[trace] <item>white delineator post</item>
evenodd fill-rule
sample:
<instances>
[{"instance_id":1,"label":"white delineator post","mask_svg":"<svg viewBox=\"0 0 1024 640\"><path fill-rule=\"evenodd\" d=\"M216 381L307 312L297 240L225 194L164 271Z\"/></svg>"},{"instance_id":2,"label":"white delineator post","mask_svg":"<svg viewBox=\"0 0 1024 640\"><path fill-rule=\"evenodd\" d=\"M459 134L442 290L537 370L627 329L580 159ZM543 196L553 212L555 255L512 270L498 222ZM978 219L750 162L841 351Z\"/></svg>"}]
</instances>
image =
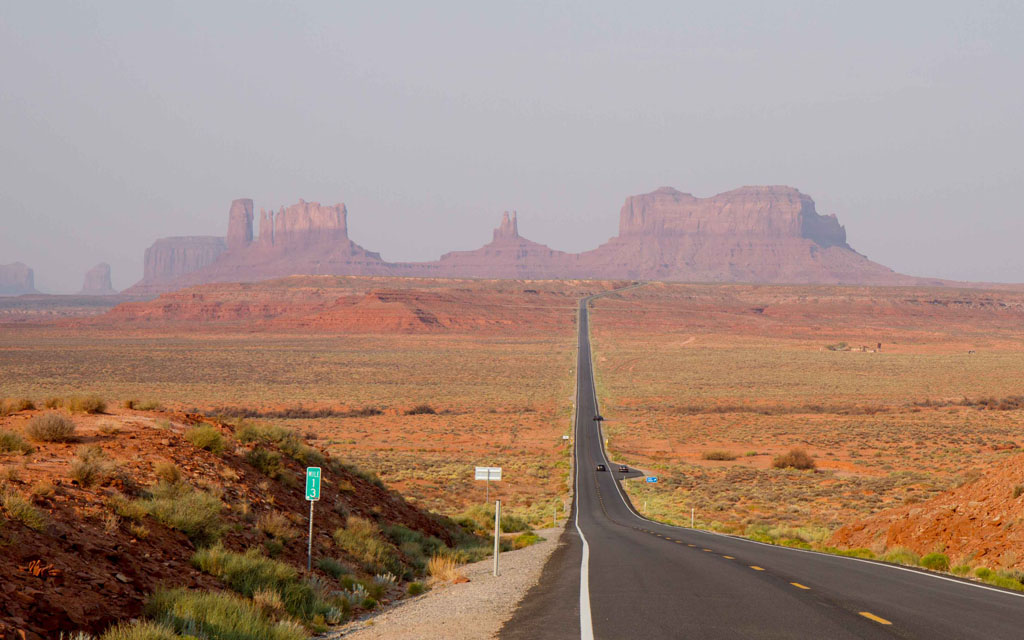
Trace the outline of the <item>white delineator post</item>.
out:
<instances>
[{"instance_id":1,"label":"white delineator post","mask_svg":"<svg viewBox=\"0 0 1024 640\"><path fill-rule=\"evenodd\" d=\"M309 530L308 544L307 557L307 571L311 571L312 540L313 538L313 521L315 501L310 500Z\"/></svg>"},{"instance_id":2,"label":"white delineator post","mask_svg":"<svg viewBox=\"0 0 1024 640\"><path fill-rule=\"evenodd\" d=\"M494 557L493 575L498 578L499 574L499 564L500 542L500 500L496 500L494 534L494 549L493 553Z\"/></svg>"},{"instance_id":3,"label":"white delineator post","mask_svg":"<svg viewBox=\"0 0 1024 640\"><path fill-rule=\"evenodd\" d=\"M691 528L694 528L694 514L695 512L693 507L691 507Z\"/></svg>"}]
</instances>

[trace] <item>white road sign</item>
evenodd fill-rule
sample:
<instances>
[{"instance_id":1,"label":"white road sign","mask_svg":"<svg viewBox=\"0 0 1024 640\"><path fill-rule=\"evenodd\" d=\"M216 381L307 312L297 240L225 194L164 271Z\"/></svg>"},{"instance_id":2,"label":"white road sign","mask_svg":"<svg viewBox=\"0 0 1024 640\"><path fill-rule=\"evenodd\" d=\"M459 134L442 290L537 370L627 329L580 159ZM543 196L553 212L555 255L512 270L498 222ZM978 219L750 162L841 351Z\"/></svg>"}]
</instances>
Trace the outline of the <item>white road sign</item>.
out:
<instances>
[{"instance_id":1,"label":"white road sign","mask_svg":"<svg viewBox=\"0 0 1024 640\"><path fill-rule=\"evenodd\" d=\"M500 481L502 474L502 467L475 467L475 480L494 481Z\"/></svg>"}]
</instances>

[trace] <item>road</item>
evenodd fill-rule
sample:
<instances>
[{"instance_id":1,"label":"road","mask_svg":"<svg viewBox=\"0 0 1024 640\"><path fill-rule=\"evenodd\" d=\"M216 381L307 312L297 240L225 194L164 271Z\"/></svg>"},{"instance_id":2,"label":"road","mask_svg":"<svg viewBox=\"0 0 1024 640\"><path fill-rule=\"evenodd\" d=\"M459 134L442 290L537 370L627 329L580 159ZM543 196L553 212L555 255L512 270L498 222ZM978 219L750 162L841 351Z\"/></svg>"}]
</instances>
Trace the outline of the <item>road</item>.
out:
<instances>
[{"instance_id":1,"label":"road","mask_svg":"<svg viewBox=\"0 0 1024 640\"><path fill-rule=\"evenodd\" d=\"M622 491L615 465L605 455L601 430L593 418L599 414L590 352L588 298L580 303L575 434L575 501L562 542L545 567L540 583L531 590L499 636L504 640L548 638L737 639L815 638L1024 639L1024 595L915 569L774 546L699 530L662 525L640 517ZM608 472L595 471L596 464L606 464Z\"/></svg>"}]
</instances>

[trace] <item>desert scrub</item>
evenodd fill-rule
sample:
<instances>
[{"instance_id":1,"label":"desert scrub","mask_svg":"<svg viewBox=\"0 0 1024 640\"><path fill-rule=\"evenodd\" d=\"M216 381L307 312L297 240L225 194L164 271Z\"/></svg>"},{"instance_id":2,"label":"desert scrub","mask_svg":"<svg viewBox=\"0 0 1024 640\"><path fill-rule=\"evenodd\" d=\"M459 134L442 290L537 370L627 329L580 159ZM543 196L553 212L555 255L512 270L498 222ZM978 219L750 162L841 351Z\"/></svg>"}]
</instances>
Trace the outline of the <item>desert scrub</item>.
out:
<instances>
[{"instance_id":1,"label":"desert scrub","mask_svg":"<svg viewBox=\"0 0 1024 640\"><path fill-rule=\"evenodd\" d=\"M420 404L408 409L405 413L405 415L433 415L437 413L437 412L433 407L428 404Z\"/></svg>"},{"instance_id":2,"label":"desert scrub","mask_svg":"<svg viewBox=\"0 0 1024 640\"><path fill-rule=\"evenodd\" d=\"M219 539L223 529L223 523L220 516L222 503L216 496L196 489L185 483L171 484L161 481L150 489L148 498L142 500L139 505L160 523L183 532L197 545L209 544Z\"/></svg>"},{"instance_id":3,"label":"desert scrub","mask_svg":"<svg viewBox=\"0 0 1024 640\"><path fill-rule=\"evenodd\" d=\"M65 402L65 406L73 412L92 414L100 414L105 412L107 407L106 401L102 397L92 394L83 396L72 396Z\"/></svg>"},{"instance_id":4,"label":"desert scrub","mask_svg":"<svg viewBox=\"0 0 1024 640\"><path fill-rule=\"evenodd\" d=\"M950 567L949 559L945 554L939 553L930 553L921 558L920 565L924 568L935 571L949 571Z\"/></svg>"},{"instance_id":5,"label":"desert scrub","mask_svg":"<svg viewBox=\"0 0 1024 640\"><path fill-rule=\"evenodd\" d=\"M39 442L69 442L74 440L76 428L74 422L65 416L58 413L50 412L33 417L29 422L26 431L30 439Z\"/></svg>"},{"instance_id":6,"label":"desert scrub","mask_svg":"<svg viewBox=\"0 0 1024 640\"><path fill-rule=\"evenodd\" d=\"M417 573L424 573L428 559L446 547L443 541L433 536L429 536L399 524L385 524L381 529L386 536L391 539L404 555L412 561Z\"/></svg>"},{"instance_id":7,"label":"desert scrub","mask_svg":"<svg viewBox=\"0 0 1024 640\"><path fill-rule=\"evenodd\" d=\"M22 523L32 529L38 531L43 531L48 524L45 515L37 509L27 500L19 494L14 492L8 492L0 496L0 505L8 518Z\"/></svg>"},{"instance_id":8,"label":"desert scrub","mask_svg":"<svg viewBox=\"0 0 1024 640\"><path fill-rule=\"evenodd\" d=\"M344 528L337 529L332 536L338 546L358 560L366 571L370 573L381 573L385 571L401 575L405 573L405 569L394 547L380 537L380 532L374 523L358 516L351 516Z\"/></svg>"},{"instance_id":9,"label":"desert scrub","mask_svg":"<svg viewBox=\"0 0 1024 640\"><path fill-rule=\"evenodd\" d=\"M130 399L123 402L123 407L127 409L134 410L148 411L161 409L162 407L159 402L151 400L141 401L134 399Z\"/></svg>"},{"instance_id":10,"label":"desert scrub","mask_svg":"<svg viewBox=\"0 0 1024 640\"><path fill-rule=\"evenodd\" d=\"M286 610L292 615L308 622L318 616L330 616L332 608L324 599L320 589L308 581L302 580L296 568L286 563L262 556L253 548L243 554L228 551L219 545L197 551L191 562L196 568L221 580L231 589L247 597L252 597L257 591L272 590L278 593Z\"/></svg>"},{"instance_id":11,"label":"desert scrub","mask_svg":"<svg viewBox=\"0 0 1024 640\"><path fill-rule=\"evenodd\" d=\"M738 456L731 452L723 450L710 450L702 453L702 459L714 461L732 461L736 460Z\"/></svg>"},{"instance_id":12,"label":"desert scrub","mask_svg":"<svg viewBox=\"0 0 1024 640\"><path fill-rule=\"evenodd\" d=\"M31 399L25 398L13 399L0 400L0 417L6 416L15 413L22 411L35 409L35 404Z\"/></svg>"},{"instance_id":13,"label":"desert scrub","mask_svg":"<svg viewBox=\"0 0 1024 640\"><path fill-rule=\"evenodd\" d=\"M427 571L434 580L441 582L453 582L464 577L458 570L456 560L453 556L446 554L432 556L427 565Z\"/></svg>"},{"instance_id":14,"label":"desert scrub","mask_svg":"<svg viewBox=\"0 0 1024 640\"><path fill-rule=\"evenodd\" d=\"M193 446L209 451L218 456L226 450L226 443L220 431L211 425L205 424L190 429L186 432L185 437Z\"/></svg>"},{"instance_id":15,"label":"desert scrub","mask_svg":"<svg viewBox=\"0 0 1024 640\"><path fill-rule=\"evenodd\" d=\"M522 549L542 541L545 540L532 531L528 531L517 536L512 543L513 549Z\"/></svg>"},{"instance_id":16,"label":"desert scrub","mask_svg":"<svg viewBox=\"0 0 1024 640\"><path fill-rule=\"evenodd\" d=\"M34 449L27 441L18 434L8 431L0 431L0 453L19 453L25 455L32 453Z\"/></svg>"},{"instance_id":17,"label":"desert scrub","mask_svg":"<svg viewBox=\"0 0 1024 640\"><path fill-rule=\"evenodd\" d=\"M280 426L260 423L244 423L236 430L236 436L241 443L257 442L276 445L283 454L307 466L321 466L325 461L323 454L306 444L298 434L291 430Z\"/></svg>"},{"instance_id":18,"label":"desert scrub","mask_svg":"<svg viewBox=\"0 0 1024 640\"><path fill-rule=\"evenodd\" d=\"M146 605L146 613L153 619L188 637L215 638L226 638L232 640L306 640L308 635L303 627L291 621L274 622L253 602L225 592L206 592L181 589L156 591ZM148 636L138 636L139 640L148 640Z\"/></svg>"},{"instance_id":19,"label":"desert scrub","mask_svg":"<svg viewBox=\"0 0 1024 640\"><path fill-rule=\"evenodd\" d=\"M132 622L123 622L109 629L100 636L100 640L182 640L171 626L150 621L139 620ZM92 636L85 636L85 640L91 640ZM79 640L76 636L73 640Z\"/></svg>"},{"instance_id":20,"label":"desert scrub","mask_svg":"<svg viewBox=\"0 0 1024 640\"><path fill-rule=\"evenodd\" d=\"M881 559L885 562L909 566L918 566L921 561L920 556L911 550L904 548L896 548L886 552Z\"/></svg>"},{"instance_id":21,"label":"desert scrub","mask_svg":"<svg viewBox=\"0 0 1024 640\"><path fill-rule=\"evenodd\" d=\"M428 590L425 584L421 582L410 582L407 588L408 595L414 597L420 595L424 593Z\"/></svg>"},{"instance_id":22,"label":"desert scrub","mask_svg":"<svg viewBox=\"0 0 1024 640\"><path fill-rule=\"evenodd\" d=\"M95 484L104 482L113 477L116 467L114 463L108 459L102 448L94 445L81 447L78 452L77 456L70 466L70 477L82 487L89 487Z\"/></svg>"},{"instance_id":23,"label":"desert scrub","mask_svg":"<svg viewBox=\"0 0 1024 640\"><path fill-rule=\"evenodd\" d=\"M246 453L245 460L251 465L269 478L276 479L280 477L282 470L280 454L258 446Z\"/></svg>"},{"instance_id":24,"label":"desert scrub","mask_svg":"<svg viewBox=\"0 0 1024 640\"><path fill-rule=\"evenodd\" d=\"M493 529L495 517L494 507L489 505L475 505L462 513L455 521L465 528L483 535L488 535ZM510 513L501 515L500 528L503 533L516 533L530 530L530 523L522 517Z\"/></svg>"},{"instance_id":25,"label":"desert scrub","mask_svg":"<svg viewBox=\"0 0 1024 640\"><path fill-rule=\"evenodd\" d=\"M154 473L158 479L172 485L179 483L181 479L181 474L179 469L173 462L167 461L161 461L154 464Z\"/></svg>"},{"instance_id":26,"label":"desert scrub","mask_svg":"<svg viewBox=\"0 0 1024 640\"><path fill-rule=\"evenodd\" d=\"M1019 591L1024 591L1024 584L1016 577L1006 572L996 572L984 567L980 567L975 570L975 576L987 583L999 587Z\"/></svg>"},{"instance_id":27,"label":"desert scrub","mask_svg":"<svg viewBox=\"0 0 1024 640\"><path fill-rule=\"evenodd\" d=\"M804 450L800 448L793 448L788 452L774 457L772 463L773 467L779 469L791 468L801 470L812 470L816 468L816 464L813 458Z\"/></svg>"},{"instance_id":28,"label":"desert scrub","mask_svg":"<svg viewBox=\"0 0 1024 640\"><path fill-rule=\"evenodd\" d=\"M263 514L257 522L258 529L270 537L287 542L292 540L297 537L299 532L292 526L287 517L279 512L271 512Z\"/></svg>"},{"instance_id":29,"label":"desert scrub","mask_svg":"<svg viewBox=\"0 0 1024 640\"><path fill-rule=\"evenodd\" d=\"M318 559L315 563L316 567L333 578L338 580L342 576L350 573L350 570L344 565L336 559L327 557L323 557Z\"/></svg>"}]
</instances>

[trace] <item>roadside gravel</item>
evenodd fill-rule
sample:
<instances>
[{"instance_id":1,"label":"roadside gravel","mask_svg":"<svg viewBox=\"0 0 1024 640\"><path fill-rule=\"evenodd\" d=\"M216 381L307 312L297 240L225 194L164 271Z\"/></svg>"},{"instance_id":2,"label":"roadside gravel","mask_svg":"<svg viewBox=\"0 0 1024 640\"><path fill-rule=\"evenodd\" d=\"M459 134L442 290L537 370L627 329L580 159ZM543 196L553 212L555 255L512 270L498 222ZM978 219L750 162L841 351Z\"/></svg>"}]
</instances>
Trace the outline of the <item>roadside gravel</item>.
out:
<instances>
[{"instance_id":1,"label":"roadside gravel","mask_svg":"<svg viewBox=\"0 0 1024 640\"><path fill-rule=\"evenodd\" d=\"M517 605L539 578L547 560L558 544L565 525L559 527L535 531L546 540L521 550L502 553L500 559L500 577L492 577L493 559L462 566L460 570L470 581L466 583L438 585L423 595L403 601L375 615L354 621L319 637L323 640L378 640L431 640L442 638L453 640L479 640L495 638L505 620L510 618Z\"/></svg>"}]
</instances>

